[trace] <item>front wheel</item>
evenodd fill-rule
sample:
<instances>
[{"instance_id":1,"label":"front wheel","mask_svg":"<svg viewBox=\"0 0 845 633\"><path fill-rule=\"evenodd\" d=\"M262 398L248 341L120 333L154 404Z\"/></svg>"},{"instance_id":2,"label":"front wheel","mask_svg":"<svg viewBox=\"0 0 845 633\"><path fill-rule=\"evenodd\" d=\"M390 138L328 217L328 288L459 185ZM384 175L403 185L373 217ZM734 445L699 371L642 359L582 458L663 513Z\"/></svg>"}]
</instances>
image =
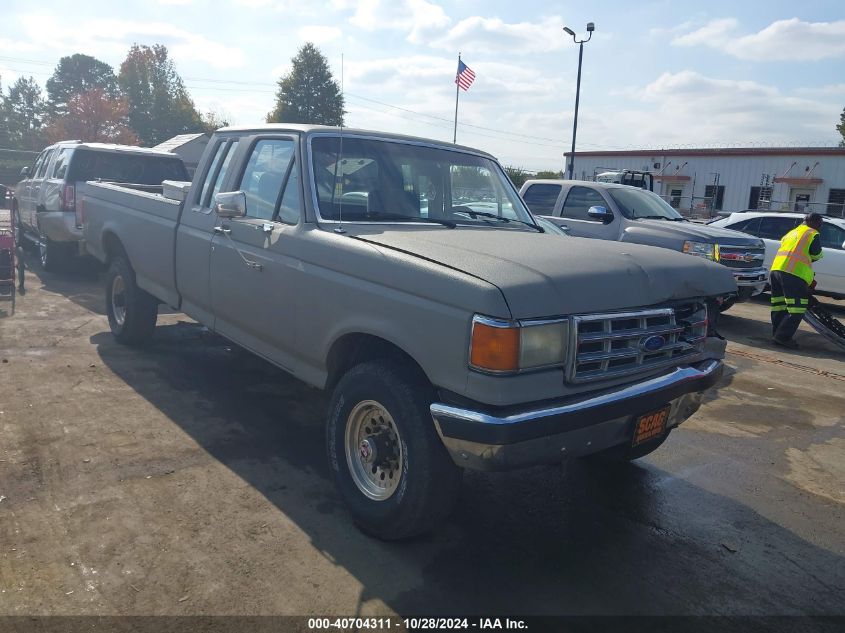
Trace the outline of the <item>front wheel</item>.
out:
<instances>
[{"instance_id":1,"label":"front wheel","mask_svg":"<svg viewBox=\"0 0 845 633\"><path fill-rule=\"evenodd\" d=\"M157 319L158 302L154 297L137 286L134 271L128 261L120 255L113 260L107 274L105 291L107 315L111 330L118 342L128 345L139 345L145 343L152 335Z\"/></svg>"},{"instance_id":2,"label":"front wheel","mask_svg":"<svg viewBox=\"0 0 845 633\"><path fill-rule=\"evenodd\" d=\"M434 395L430 385L406 365L393 361L373 361L355 366L342 377L335 388L330 405L327 428L327 452L337 488L356 524L367 534L385 540L408 538L428 531L448 516L454 506L460 486L462 472L450 458L436 432L429 408Z\"/></svg>"}]
</instances>

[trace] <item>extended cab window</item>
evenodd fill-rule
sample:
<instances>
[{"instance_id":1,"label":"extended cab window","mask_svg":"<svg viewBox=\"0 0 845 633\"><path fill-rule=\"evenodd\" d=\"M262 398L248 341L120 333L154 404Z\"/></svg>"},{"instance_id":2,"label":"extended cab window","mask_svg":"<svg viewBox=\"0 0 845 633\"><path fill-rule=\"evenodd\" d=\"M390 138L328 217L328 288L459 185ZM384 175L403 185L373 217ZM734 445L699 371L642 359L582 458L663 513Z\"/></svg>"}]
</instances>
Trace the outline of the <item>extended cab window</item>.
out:
<instances>
[{"instance_id":1,"label":"extended cab window","mask_svg":"<svg viewBox=\"0 0 845 633\"><path fill-rule=\"evenodd\" d=\"M100 180L109 182L141 184L154 186L159 185L165 180L185 181L189 180L186 168L180 157L124 151L100 151L82 147L75 150L67 172L67 180L76 182L81 181Z\"/></svg>"},{"instance_id":2,"label":"extended cab window","mask_svg":"<svg viewBox=\"0 0 845 633\"><path fill-rule=\"evenodd\" d=\"M253 149L238 188L246 194L247 206L247 216L268 220L273 219L283 183L288 174L294 152L294 141L290 139L269 139L258 141Z\"/></svg>"},{"instance_id":3,"label":"extended cab window","mask_svg":"<svg viewBox=\"0 0 845 633\"><path fill-rule=\"evenodd\" d=\"M561 216L572 219L594 221L588 215L588 209L593 206L608 206L599 192L591 188L578 186L574 186L570 190L567 196L562 209Z\"/></svg>"},{"instance_id":4,"label":"extended cab window","mask_svg":"<svg viewBox=\"0 0 845 633\"><path fill-rule=\"evenodd\" d=\"M209 195L209 199L206 203L206 206L212 206L214 197L220 192L225 180L231 160L236 151L239 141L236 139L227 145L227 149L221 163L214 180L214 185Z\"/></svg>"},{"instance_id":5,"label":"extended cab window","mask_svg":"<svg viewBox=\"0 0 845 633\"><path fill-rule=\"evenodd\" d=\"M210 196L207 195L211 189L213 181L217 175L218 169L225 154L229 148L229 144L225 142L220 142L217 146L210 165L205 174L202 187L196 202L201 206L207 207L211 205Z\"/></svg>"},{"instance_id":6,"label":"extended cab window","mask_svg":"<svg viewBox=\"0 0 845 633\"><path fill-rule=\"evenodd\" d=\"M531 211L536 214L543 215L552 215L557 200L562 189L561 185L549 184L533 184L528 187L523 197L523 199Z\"/></svg>"}]
</instances>

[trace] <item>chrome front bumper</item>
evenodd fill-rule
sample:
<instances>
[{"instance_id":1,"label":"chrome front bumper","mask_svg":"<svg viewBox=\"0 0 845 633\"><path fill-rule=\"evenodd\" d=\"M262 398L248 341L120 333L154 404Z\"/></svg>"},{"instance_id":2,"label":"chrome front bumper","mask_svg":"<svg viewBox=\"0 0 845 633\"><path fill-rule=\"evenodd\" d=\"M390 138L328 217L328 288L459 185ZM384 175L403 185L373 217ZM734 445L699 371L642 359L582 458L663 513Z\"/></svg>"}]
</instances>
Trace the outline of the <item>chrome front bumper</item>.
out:
<instances>
[{"instance_id":1,"label":"chrome front bumper","mask_svg":"<svg viewBox=\"0 0 845 633\"><path fill-rule=\"evenodd\" d=\"M768 282L768 269L764 267L750 269L730 269L736 282L738 287L751 289L750 296L755 296L762 293ZM747 296L747 290L744 294Z\"/></svg>"},{"instance_id":2,"label":"chrome front bumper","mask_svg":"<svg viewBox=\"0 0 845 633\"><path fill-rule=\"evenodd\" d=\"M711 359L694 366L678 368L669 373L613 391L533 409L485 411L434 403L430 408L438 433L455 463L463 467L479 470L504 470L537 464L558 462L565 458L587 455L631 441L636 417L671 405L667 429L677 426L696 412L701 404L702 392L716 383L723 373L723 362Z\"/></svg>"}]
</instances>

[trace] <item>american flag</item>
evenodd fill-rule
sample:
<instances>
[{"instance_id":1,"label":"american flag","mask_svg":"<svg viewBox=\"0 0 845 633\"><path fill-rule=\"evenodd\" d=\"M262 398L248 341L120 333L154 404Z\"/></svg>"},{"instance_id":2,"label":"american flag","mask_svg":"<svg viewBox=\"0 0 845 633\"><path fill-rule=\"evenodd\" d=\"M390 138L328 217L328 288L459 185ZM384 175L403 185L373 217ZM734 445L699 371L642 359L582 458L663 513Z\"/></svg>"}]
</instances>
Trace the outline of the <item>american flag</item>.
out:
<instances>
[{"instance_id":1,"label":"american flag","mask_svg":"<svg viewBox=\"0 0 845 633\"><path fill-rule=\"evenodd\" d=\"M475 77L475 72L470 69L463 61L459 61L457 74L455 82L459 87L465 91L467 91L474 81Z\"/></svg>"}]
</instances>

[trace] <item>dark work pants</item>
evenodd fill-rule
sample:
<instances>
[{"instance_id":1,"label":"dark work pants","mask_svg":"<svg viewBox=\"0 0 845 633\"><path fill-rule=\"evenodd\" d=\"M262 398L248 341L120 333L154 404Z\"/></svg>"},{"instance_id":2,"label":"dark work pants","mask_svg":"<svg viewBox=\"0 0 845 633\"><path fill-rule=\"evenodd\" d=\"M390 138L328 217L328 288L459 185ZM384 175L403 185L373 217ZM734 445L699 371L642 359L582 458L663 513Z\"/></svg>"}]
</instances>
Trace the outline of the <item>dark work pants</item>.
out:
<instances>
[{"instance_id":1,"label":"dark work pants","mask_svg":"<svg viewBox=\"0 0 845 633\"><path fill-rule=\"evenodd\" d=\"M797 276L783 271L772 271L770 275L771 295L771 317L774 337L780 340L789 340L794 336L804 316L809 302L809 286L804 280Z\"/></svg>"}]
</instances>

